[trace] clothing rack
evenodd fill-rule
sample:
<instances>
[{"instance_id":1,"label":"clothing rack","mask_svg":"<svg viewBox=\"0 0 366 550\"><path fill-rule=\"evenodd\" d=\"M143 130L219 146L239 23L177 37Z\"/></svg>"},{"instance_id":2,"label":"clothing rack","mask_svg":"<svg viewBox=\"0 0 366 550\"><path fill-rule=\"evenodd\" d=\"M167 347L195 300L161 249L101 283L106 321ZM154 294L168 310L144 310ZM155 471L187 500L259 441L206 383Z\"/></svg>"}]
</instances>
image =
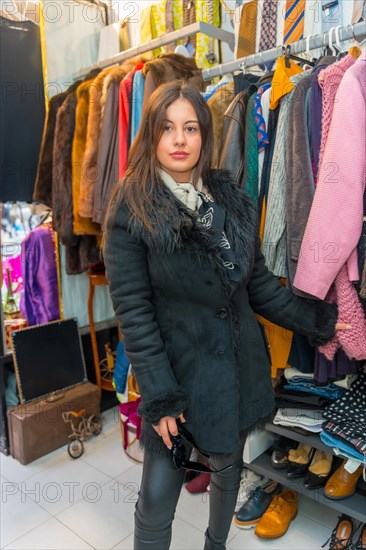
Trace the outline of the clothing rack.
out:
<instances>
[{"instance_id":1,"label":"clothing rack","mask_svg":"<svg viewBox=\"0 0 366 550\"><path fill-rule=\"evenodd\" d=\"M126 50L99 62L90 67L79 70L73 74L73 78L76 80L85 76L91 71L95 69L103 69L149 51L153 50L198 33L202 33L222 41L227 42L231 50L234 51L235 38L234 34L210 24L200 21L184 27L181 29L157 38L139 46Z\"/></svg>"},{"instance_id":2,"label":"clothing rack","mask_svg":"<svg viewBox=\"0 0 366 550\"><path fill-rule=\"evenodd\" d=\"M283 53L283 45L274 48L216 66L202 71L202 76L205 81L239 70L259 65L265 65L276 60L278 57L282 57ZM314 35L311 35L307 38L291 43L291 53L296 54L302 53L319 48L326 47L329 43L329 35L336 29L333 28L326 32ZM366 37L366 22L361 22L354 25L349 25L346 27L340 27L338 30L339 41L342 42L353 39L360 40Z\"/></svg>"}]
</instances>

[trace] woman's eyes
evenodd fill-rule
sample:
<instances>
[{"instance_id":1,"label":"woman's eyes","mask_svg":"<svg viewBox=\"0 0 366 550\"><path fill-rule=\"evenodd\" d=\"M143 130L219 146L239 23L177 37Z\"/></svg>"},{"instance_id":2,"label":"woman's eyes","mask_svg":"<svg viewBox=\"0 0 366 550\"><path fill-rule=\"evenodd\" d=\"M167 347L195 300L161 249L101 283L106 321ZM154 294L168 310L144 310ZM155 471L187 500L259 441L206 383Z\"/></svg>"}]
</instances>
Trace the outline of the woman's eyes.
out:
<instances>
[{"instance_id":1,"label":"woman's eyes","mask_svg":"<svg viewBox=\"0 0 366 550\"><path fill-rule=\"evenodd\" d=\"M192 126L188 126L184 129L189 133L193 133L199 130L197 129L199 128ZM174 129L173 126L169 125L165 125L164 127L163 125L163 131L168 132L173 130Z\"/></svg>"}]
</instances>

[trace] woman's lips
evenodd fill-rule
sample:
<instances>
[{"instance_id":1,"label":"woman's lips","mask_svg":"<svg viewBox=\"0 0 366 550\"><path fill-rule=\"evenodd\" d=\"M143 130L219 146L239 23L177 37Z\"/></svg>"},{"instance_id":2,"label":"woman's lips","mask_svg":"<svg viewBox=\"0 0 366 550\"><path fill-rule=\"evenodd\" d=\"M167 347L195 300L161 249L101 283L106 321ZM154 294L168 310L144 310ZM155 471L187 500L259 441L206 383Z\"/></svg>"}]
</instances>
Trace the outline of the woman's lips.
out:
<instances>
[{"instance_id":1,"label":"woman's lips","mask_svg":"<svg viewBox=\"0 0 366 550\"><path fill-rule=\"evenodd\" d=\"M171 153L170 157L171 156L176 159L186 159L188 157L188 153L182 152L173 152L175 153Z\"/></svg>"}]
</instances>

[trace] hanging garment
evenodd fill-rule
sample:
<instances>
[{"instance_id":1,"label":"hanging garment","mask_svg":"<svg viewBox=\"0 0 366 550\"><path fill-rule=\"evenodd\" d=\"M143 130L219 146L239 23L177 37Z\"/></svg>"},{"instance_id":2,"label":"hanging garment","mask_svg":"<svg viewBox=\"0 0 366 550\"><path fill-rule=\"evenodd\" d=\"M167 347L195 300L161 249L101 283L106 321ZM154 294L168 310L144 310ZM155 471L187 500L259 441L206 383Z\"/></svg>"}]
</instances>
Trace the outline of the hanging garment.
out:
<instances>
[{"instance_id":1,"label":"hanging garment","mask_svg":"<svg viewBox=\"0 0 366 550\"><path fill-rule=\"evenodd\" d=\"M348 374L355 374L360 366L360 362L353 359L349 359L344 352L340 347L332 360L327 359L323 354L317 351L315 355L314 370L314 379L320 384L326 384L330 379L335 379Z\"/></svg>"},{"instance_id":2,"label":"hanging garment","mask_svg":"<svg viewBox=\"0 0 366 550\"><path fill-rule=\"evenodd\" d=\"M238 42L236 58L242 58L254 54L256 50L256 36L257 18L258 0L251 0L243 5L241 12Z\"/></svg>"},{"instance_id":3,"label":"hanging garment","mask_svg":"<svg viewBox=\"0 0 366 550\"><path fill-rule=\"evenodd\" d=\"M352 18L352 24L355 24L363 20L364 21L366 17L366 0L354 0L354 4Z\"/></svg>"},{"instance_id":4,"label":"hanging garment","mask_svg":"<svg viewBox=\"0 0 366 550\"><path fill-rule=\"evenodd\" d=\"M284 31L284 44L289 44L297 41L303 38L304 30L305 0L286 0L285 24Z\"/></svg>"},{"instance_id":5,"label":"hanging garment","mask_svg":"<svg viewBox=\"0 0 366 550\"><path fill-rule=\"evenodd\" d=\"M73 230L76 235L97 235L100 231L100 227L89 218L82 217L79 212L79 206L80 184L82 168L82 164L85 151L87 131L88 114L90 103L90 91L94 79L91 79L79 85L76 92L77 100L75 127L72 146L72 185L73 207Z\"/></svg>"},{"instance_id":6,"label":"hanging garment","mask_svg":"<svg viewBox=\"0 0 366 550\"><path fill-rule=\"evenodd\" d=\"M67 91L52 97L49 102L48 106L40 151L34 191L33 196L33 200L41 203L51 208L52 206L52 162L54 138L56 119L58 110L61 107L67 96Z\"/></svg>"},{"instance_id":7,"label":"hanging garment","mask_svg":"<svg viewBox=\"0 0 366 550\"><path fill-rule=\"evenodd\" d=\"M320 146L322 130L321 124L322 112L322 89L318 82L318 76L321 71L336 61L336 57L324 56L318 63L312 72L312 77L310 101L311 150L314 181L315 185L316 185L319 163Z\"/></svg>"},{"instance_id":8,"label":"hanging garment","mask_svg":"<svg viewBox=\"0 0 366 550\"><path fill-rule=\"evenodd\" d=\"M320 10L320 29L318 25L318 31L323 33L329 31L332 27L346 25L346 22L343 21L343 0L321 0L320 4L318 4L316 8ZM313 11L313 19L314 17L314 13ZM349 23L351 22L349 19Z\"/></svg>"},{"instance_id":9,"label":"hanging garment","mask_svg":"<svg viewBox=\"0 0 366 550\"><path fill-rule=\"evenodd\" d=\"M271 96L270 105L270 109L273 110L278 106L279 102L283 96L289 93L294 87L293 83L291 82L290 77L303 72L303 70L295 63L291 60L289 61L290 67L286 67L285 58L281 57L282 58L278 58L276 67L272 81Z\"/></svg>"},{"instance_id":10,"label":"hanging garment","mask_svg":"<svg viewBox=\"0 0 366 550\"><path fill-rule=\"evenodd\" d=\"M32 202L35 180L45 118L45 103L39 26L29 21L19 22L0 17L0 58L2 99L0 109L1 126L0 131L0 175L1 179L0 194L0 202L13 201L23 201Z\"/></svg>"},{"instance_id":11,"label":"hanging garment","mask_svg":"<svg viewBox=\"0 0 366 550\"><path fill-rule=\"evenodd\" d=\"M123 178L127 165L127 159L129 147L128 146L128 135L130 124L130 107L132 96L132 82L134 73L138 70L142 69L144 65L139 61L135 66L125 77L120 84L119 101L119 179Z\"/></svg>"},{"instance_id":12,"label":"hanging garment","mask_svg":"<svg viewBox=\"0 0 366 550\"><path fill-rule=\"evenodd\" d=\"M119 109L119 94L120 84L129 69L129 65L124 65L113 68L104 81L101 101L102 113L101 120L100 137L97 160L98 170L94 190L93 220L98 223L102 224L112 191L118 180L118 159L119 137L118 131Z\"/></svg>"},{"instance_id":13,"label":"hanging garment","mask_svg":"<svg viewBox=\"0 0 366 550\"><path fill-rule=\"evenodd\" d=\"M244 187L256 205L258 204L258 156L257 152L258 148L257 135L257 126L256 122L254 101L257 94L257 89L250 96L248 100L245 123L245 137L244 160Z\"/></svg>"},{"instance_id":14,"label":"hanging garment","mask_svg":"<svg viewBox=\"0 0 366 550\"><path fill-rule=\"evenodd\" d=\"M75 90L71 89L57 114L54 136L52 171L52 195L53 227L57 231L60 242L65 245L66 253L66 274L71 275L78 274L87 270L90 263L98 261L99 253L94 236L76 236L73 231L72 184L72 147L75 124L75 116L77 101Z\"/></svg>"},{"instance_id":15,"label":"hanging garment","mask_svg":"<svg viewBox=\"0 0 366 550\"><path fill-rule=\"evenodd\" d=\"M212 163L214 167L218 167L220 153L223 135L224 119L224 114L227 109L234 99L234 82L226 84L217 91L207 102L211 112L213 124L214 142L214 147Z\"/></svg>"},{"instance_id":16,"label":"hanging garment","mask_svg":"<svg viewBox=\"0 0 366 550\"><path fill-rule=\"evenodd\" d=\"M211 67L220 61L220 56L219 41L203 33L197 33L196 38L196 51L195 56L197 67L204 69ZM204 22L217 27L220 27L220 0L195 0L196 10L196 20Z\"/></svg>"},{"instance_id":17,"label":"hanging garment","mask_svg":"<svg viewBox=\"0 0 366 550\"><path fill-rule=\"evenodd\" d=\"M92 218L94 207L94 190L99 168L97 161L99 144L99 140L101 121L101 99L103 83L107 75L114 69L108 68L100 73L94 80L89 88L89 106L86 137L85 150L82 161L82 166L80 178L80 190L78 206L80 215L86 218Z\"/></svg>"},{"instance_id":18,"label":"hanging garment","mask_svg":"<svg viewBox=\"0 0 366 550\"><path fill-rule=\"evenodd\" d=\"M260 192L263 170L265 155L266 150L269 144L268 126L269 116L269 108L271 91L270 87L263 92L260 98L261 114L263 119L264 127L262 127L261 134L258 140L260 150L258 152L258 169L259 191ZM258 91L258 96L260 93L261 87Z\"/></svg>"},{"instance_id":19,"label":"hanging garment","mask_svg":"<svg viewBox=\"0 0 366 550\"><path fill-rule=\"evenodd\" d=\"M298 295L305 296L292 287L296 271L300 248L312 203L315 189L312 169L310 147L308 135L308 124L306 108L307 93L310 88L312 75L310 73L305 76L295 89L290 107L288 131L286 145L286 209L287 231L287 282L292 291Z\"/></svg>"},{"instance_id":20,"label":"hanging garment","mask_svg":"<svg viewBox=\"0 0 366 550\"><path fill-rule=\"evenodd\" d=\"M286 260L286 225L287 221L286 216L287 185L286 176L286 166L287 158L286 143L288 132L290 107L293 101L294 90L283 97L281 101L275 142L270 175L269 189L266 207L266 214L264 234L262 244L262 252L265 257L267 267L278 277L287 277ZM294 86L298 86L300 82L306 78L309 81L310 76L305 73L301 73L290 78L291 82Z\"/></svg>"},{"instance_id":21,"label":"hanging garment","mask_svg":"<svg viewBox=\"0 0 366 550\"><path fill-rule=\"evenodd\" d=\"M241 187L245 186L244 177L244 171L245 167L244 162L245 140L245 119L249 96L257 90L256 85L251 85L248 90L237 95L234 100L225 112L224 119L223 136L219 162L219 168L225 168L231 171L236 183Z\"/></svg>"},{"instance_id":22,"label":"hanging garment","mask_svg":"<svg viewBox=\"0 0 366 550\"><path fill-rule=\"evenodd\" d=\"M166 34L165 7L165 1L151 5L151 30L152 40L165 35ZM153 52L153 58L159 57L163 53L167 53L164 45L163 47L155 49Z\"/></svg>"},{"instance_id":23,"label":"hanging garment","mask_svg":"<svg viewBox=\"0 0 366 550\"><path fill-rule=\"evenodd\" d=\"M50 223L36 228L29 233L22 243L22 268L24 283L24 288L21 300L21 310L27 319L28 325L31 326L49 322L60 318L58 279L57 272L56 249L55 236Z\"/></svg>"},{"instance_id":24,"label":"hanging garment","mask_svg":"<svg viewBox=\"0 0 366 550\"><path fill-rule=\"evenodd\" d=\"M338 331L332 340L323 346L319 346L319 351L325 355L328 359L332 359L338 348L342 347L349 358L360 360L366 359L366 319L360 302L358 298L357 292L353 285L349 280L345 263L337 275L335 281L334 286L328 294L327 301L331 302L336 302L338 306L338 322L350 325L351 329L346 331Z\"/></svg>"},{"instance_id":25,"label":"hanging garment","mask_svg":"<svg viewBox=\"0 0 366 550\"><path fill-rule=\"evenodd\" d=\"M345 74L338 90L321 169L320 168L318 183L301 247L301 252L293 285L300 290L324 299L340 268L347 262L349 280L354 281L359 279L356 247L361 234L363 215L363 196L365 189L366 158L364 154L364 144L366 140L366 54L363 54ZM347 135L347 140L340 140L339 135Z\"/></svg>"},{"instance_id":26,"label":"hanging garment","mask_svg":"<svg viewBox=\"0 0 366 550\"><path fill-rule=\"evenodd\" d=\"M46 78L46 90L49 97L66 90L73 81L75 73L87 67L93 66L97 63L101 29L106 26L105 8L94 3L75 2L71 3L67 0L43 0L40 12L41 22L44 32L43 50L42 52Z\"/></svg>"},{"instance_id":27,"label":"hanging garment","mask_svg":"<svg viewBox=\"0 0 366 550\"><path fill-rule=\"evenodd\" d=\"M340 84L345 73L356 61L352 56L348 54L337 62L331 65L319 73L318 80L319 85L322 90L322 121L321 125L322 129L321 136L321 140L319 156L319 166L321 166L330 126L332 118L335 101L335 97Z\"/></svg>"},{"instance_id":28,"label":"hanging garment","mask_svg":"<svg viewBox=\"0 0 366 550\"><path fill-rule=\"evenodd\" d=\"M138 70L134 75L132 91L132 112L130 128L131 128L131 145L139 129L142 115L144 92L145 80L142 74L142 70Z\"/></svg>"},{"instance_id":29,"label":"hanging garment","mask_svg":"<svg viewBox=\"0 0 366 550\"><path fill-rule=\"evenodd\" d=\"M100 33L100 37L98 53L98 61L102 61L112 56L117 54L121 51L120 46L120 21L101 28Z\"/></svg>"}]
</instances>

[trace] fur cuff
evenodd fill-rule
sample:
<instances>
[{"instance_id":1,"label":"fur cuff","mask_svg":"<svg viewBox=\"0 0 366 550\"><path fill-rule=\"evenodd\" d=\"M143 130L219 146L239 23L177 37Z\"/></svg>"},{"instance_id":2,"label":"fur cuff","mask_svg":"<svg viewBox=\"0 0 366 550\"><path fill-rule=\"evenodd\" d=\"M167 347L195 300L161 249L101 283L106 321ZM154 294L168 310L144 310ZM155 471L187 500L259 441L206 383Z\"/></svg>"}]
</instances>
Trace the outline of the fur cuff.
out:
<instances>
[{"instance_id":1,"label":"fur cuff","mask_svg":"<svg viewBox=\"0 0 366 550\"><path fill-rule=\"evenodd\" d=\"M316 316L316 322L314 334L308 338L310 344L315 347L325 344L332 340L335 334L335 327L338 317L338 306L334 303L330 304L326 302L321 302L316 305L317 309Z\"/></svg>"},{"instance_id":2,"label":"fur cuff","mask_svg":"<svg viewBox=\"0 0 366 550\"><path fill-rule=\"evenodd\" d=\"M186 409L188 404L188 400L186 392L183 388L179 388L179 389L160 395L146 402L141 402L138 409L139 415L147 422L153 424L158 424L161 418L168 416L176 417Z\"/></svg>"}]
</instances>

